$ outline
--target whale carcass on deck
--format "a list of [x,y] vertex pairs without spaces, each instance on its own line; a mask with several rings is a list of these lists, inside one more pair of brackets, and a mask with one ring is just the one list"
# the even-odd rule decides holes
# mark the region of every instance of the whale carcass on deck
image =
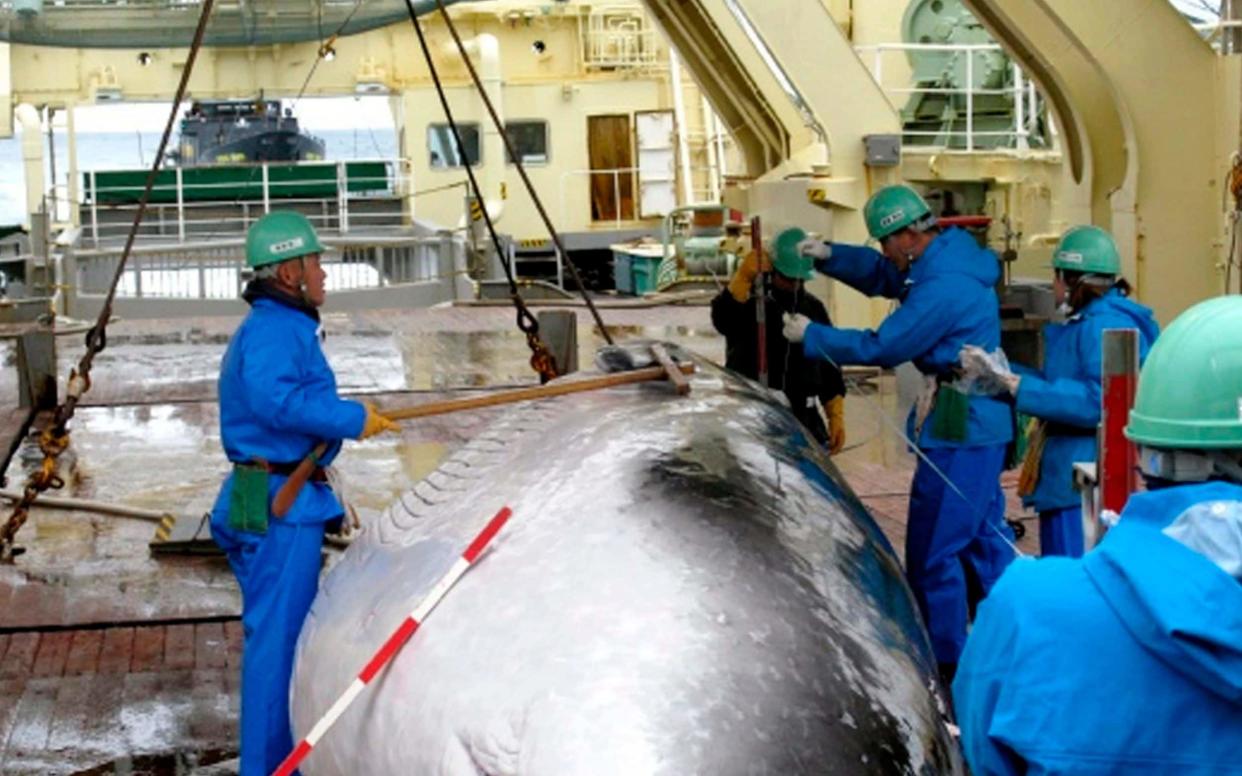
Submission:
[[563,776],[582,774],[954,773],[962,768],[934,691],[934,663],[897,560],[871,517],[787,409],[753,384],[702,361],[690,397],[676,397],[667,384],[645,384],[515,406],[498,425],[459,451],[373,523],[327,577],[301,636],[293,689],[293,717],[297,736],[310,727],[497,509],[508,504],[514,513],[504,532],[310,755],[303,773]]

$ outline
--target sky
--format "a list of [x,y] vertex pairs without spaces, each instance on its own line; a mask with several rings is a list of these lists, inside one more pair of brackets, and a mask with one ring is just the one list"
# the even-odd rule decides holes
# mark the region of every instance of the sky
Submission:
[[1170,0],[1173,6],[1184,13],[1200,18],[1206,21],[1214,21],[1218,19],[1221,0]]

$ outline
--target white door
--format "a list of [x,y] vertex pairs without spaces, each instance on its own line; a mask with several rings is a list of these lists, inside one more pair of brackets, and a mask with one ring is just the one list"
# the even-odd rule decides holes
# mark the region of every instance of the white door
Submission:
[[638,158],[639,218],[661,217],[676,207],[676,156],[674,115],[671,110],[635,112]]

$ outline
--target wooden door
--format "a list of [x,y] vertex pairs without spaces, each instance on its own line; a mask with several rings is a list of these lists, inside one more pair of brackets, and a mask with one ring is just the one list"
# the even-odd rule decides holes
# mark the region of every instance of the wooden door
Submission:
[[[632,169],[634,165],[629,115],[588,116],[588,148],[589,152],[591,207],[592,220],[634,220],[635,207]],[[604,172],[612,170],[620,171],[616,173]]]

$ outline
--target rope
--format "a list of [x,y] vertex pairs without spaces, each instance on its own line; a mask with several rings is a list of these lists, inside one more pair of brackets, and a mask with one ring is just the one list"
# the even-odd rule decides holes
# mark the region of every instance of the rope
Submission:
[[[531,353],[530,364],[545,383],[559,374],[553,357],[539,336],[538,322],[525,303],[519,291],[512,267],[484,201],[481,208],[482,216],[509,285],[511,299],[516,310],[516,326],[525,334]],[[411,0],[404,0],[439,99],[441,106],[450,128],[459,157],[462,161],[472,189],[476,196],[480,196],[480,189],[470,160],[467,156],[457,123],[449,104],[423,30]],[[611,340],[595,313],[606,340],[611,344]]]
[[[912,440],[895,422],[875,399],[861,391],[855,381],[842,370],[843,379],[856,389],[856,393],[864,398],[877,414],[885,425],[913,451],[915,455],[959,497],[964,501],[976,518],[990,527],[1014,552],[1019,557],[1027,557],[1026,553],[1019,548],[1014,541],[992,522],[988,521],[978,505],[973,501],[925,454],[916,441]],[[839,369],[839,365],[820,347],[817,355]]]
[[39,468],[28,477],[21,499],[16,503],[10,516],[0,532],[0,561],[11,563],[15,554],[13,543],[16,534],[28,519],[29,509],[39,494],[49,489],[61,489],[65,482],[57,472],[58,458],[69,445],[68,423],[73,417],[81,396],[90,389],[90,374],[95,356],[106,348],[106,326],[112,315],[112,306],[159,171],[163,162],[167,145],[173,129],[178,109],[183,100],[214,4],[214,0],[204,0],[200,17],[163,134],[158,148],[109,290],[95,324],[86,334],[86,351],[69,377],[65,400],[55,409],[53,423],[40,435],[39,446],[44,458]]
[[[316,57],[296,97],[290,105],[290,110],[294,109],[302,98],[320,62],[324,61],[330,53],[334,53],[333,45],[360,8],[364,0],[357,0],[347,16],[332,34],[324,40],[322,32],[322,4],[317,4],[318,10],[318,30],[321,41]],[[278,127],[283,121],[283,116],[278,116]]]
[[[570,257],[539,196],[525,169],[520,156],[516,151],[499,115],[482,85],[481,80],[449,15],[443,0],[436,0],[437,7],[444,22],[453,38],[478,92],[505,146],[508,157],[514,164],[560,256],[569,270],[606,343],[610,346],[614,343],[597,309],[589,296],[575,264]],[[405,0],[413,19],[414,13],[409,0]],[[435,79],[434,66],[431,73]],[[419,31],[420,42],[423,36]],[[437,89],[440,85],[436,78]],[[415,22],[416,30],[419,23]],[[458,145],[461,150],[460,140]]]

